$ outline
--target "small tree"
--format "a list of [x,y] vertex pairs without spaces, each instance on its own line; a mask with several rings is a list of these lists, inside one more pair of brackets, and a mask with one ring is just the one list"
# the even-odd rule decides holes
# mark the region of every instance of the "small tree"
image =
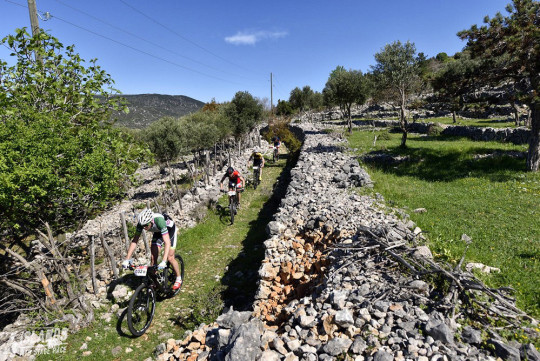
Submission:
[[[76,53],[73,45],[65,47],[56,38],[45,32],[41,32],[33,37],[28,34],[25,28],[17,29],[15,35],[10,35],[2,39],[2,44],[11,50],[16,62],[14,66],[8,68],[7,63],[0,60],[0,120],[8,116],[17,116],[24,117],[27,111],[37,111],[43,113],[52,113],[59,112],[70,117],[72,123],[81,125],[108,120],[112,110],[126,109],[122,98],[112,96],[118,93],[113,87],[114,82],[109,75],[97,65],[97,59],[92,59],[89,66],[85,66],[83,59]],[[33,53],[39,60],[34,60]]]
[[360,70],[352,70],[346,71],[342,66],[338,66],[330,75],[323,91],[327,103],[338,104],[340,108],[347,118],[349,133],[352,133],[352,123],[351,108],[353,104],[364,104],[368,97],[369,93],[369,89],[367,85],[367,81]]
[[234,97],[227,106],[225,113],[230,119],[233,130],[233,134],[237,139],[248,132],[253,129],[253,127],[261,121],[263,112],[263,107],[248,91],[241,91],[236,93]]
[[284,100],[278,100],[278,102],[276,108],[276,115],[283,116],[293,115],[293,109],[291,105],[288,101]]
[[384,93],[389,99],[398,103],[399,107],[400,128],[403,134],[402,136],[401,147],[406,147],[406,143],[408,131],[408,122],[406,118],[406,105],[409,95],[420,85],[419,68],[419,62],[416,56],[416,49],[414,43],[407,42],[403,45],[399,40],[390,44],[386,45],[381,52],[375,54],[376,65],[371,67],[376,78],[379,93]]
[[482,69],[481,76],[491,81],[509,79],[518,84],[526,84],[525,89],[521,93],[531,110],[531,133],[526,164],[529,171],[538,171],[540,167],[540,41],[540,2],[531,0],[514,0],[512,5],[508,5],[506,9],[509,15],[503,16],[499,13],[493,18],[486,17],[484,21],[485,25],[480,27],[474,25],[470,29],[459,32],[458,36],[463,40],[467,40],[467,47],[471,52],[472,56],[482,61]]
[[434,89],[438,93],[441,100],[449,105],[452,112],[453,119],[453,123],[456,123],[456,112],[463,107],[463,96],[474,89],[474,82],[473,84],[474,75],[477,69],[477,62],[464,55],[458,59],[451,59],[447,61],[442,69],[434,75],[431,83]]

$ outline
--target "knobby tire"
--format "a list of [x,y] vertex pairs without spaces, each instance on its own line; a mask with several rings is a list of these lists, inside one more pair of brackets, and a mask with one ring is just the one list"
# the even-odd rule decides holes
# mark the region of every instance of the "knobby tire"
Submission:
[[229,208],[230,210],[231,224],[234,224],[234,220],[236,212],[236,203],[234,199],[231,199],[230,201]]
[[156,296],[154,291],[151,287],[144,283],[136,289],[130,301],[127,313],[127,321],[129,330],[134,336],[138,337],[144,334],[149,327],[154,317],[156,301]]

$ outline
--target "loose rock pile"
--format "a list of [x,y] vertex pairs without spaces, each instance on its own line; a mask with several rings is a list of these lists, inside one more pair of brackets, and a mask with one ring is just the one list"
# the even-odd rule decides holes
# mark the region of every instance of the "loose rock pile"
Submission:
[[[259,271],[260,284],[252,312],[240,312],[230,309],[210,325],[202,325],[181,340],[172,339],[158,347],[158,360],[334,360],[496,360],[493,352],[483,348],[487,343],[498,357],[516,360],[526,357],[530,360],[540,360],[540,355],[532,345],[508,344],[493,331],[486,333],[475,327],[463,327],[445,312],[438,310],[433,297],[436,292],[431,285],[406,273],[395,259],[388,257],[390,250],[405,244],[414,245],[421,232],[411,221],[400,221],[382,200],[356,194],[350,186],[371,186],[370,178],[333,138],[305,123],[302,127],[305,139],[297,165],[291,172],[291,181],[279,211],[267,227],[268,238],[265,242],[265,258]],[[370,234],[392,240],[385,253],[372,241]],[[431,254],[426,246],[416,246],[415,254],[430,259]]]

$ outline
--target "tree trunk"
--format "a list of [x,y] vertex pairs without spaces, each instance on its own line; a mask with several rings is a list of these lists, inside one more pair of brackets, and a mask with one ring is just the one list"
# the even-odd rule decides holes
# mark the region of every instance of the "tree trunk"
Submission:
[[516,102],[512,102],[512,109],[513,109],[515,125],[516,127],[520,125],[519,114],[518,106],[517,106]]
[[351,111],[351,107],[350,104],[347,108],[348,126],[348,130],[349,134],[352,134],[352,122]]
[[456,110],[454,110],[452,111],[453,123],[456,123]]
[[535,102],[537,103],[531,104],[531,132],[529,144],[529,148],[527,156],[527,170],[537,172],[540,168],[540,102]]
[[408,132],[408,126],[405,114],[406,108],[405,110],[404,99],[400,107],[400,126],[403,133],[402,136],[400,147],[404,148],[406,147],[406,143]]
[[127,226],[125,218],[124,212],[121,212],[120,214],[120,218],[123,231],[124,238],[126,246],[126,253],[129,248],[129,246],[131,242],[129,238]]

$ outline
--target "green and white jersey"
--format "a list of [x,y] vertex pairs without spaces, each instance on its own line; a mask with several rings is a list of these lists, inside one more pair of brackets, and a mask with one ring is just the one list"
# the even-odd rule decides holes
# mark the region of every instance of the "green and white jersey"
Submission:
[[[159,213],[153,213],[153,218],[152,227],[147,231],[160,234],[162,235],[170,233],[169,232],[168,228],[172,228],[174,226],[174,222],[168,216],[167,218],[163,215]],[[143,229],[143,225],[137,224],[136,231],[135,235],[140,235]]]

